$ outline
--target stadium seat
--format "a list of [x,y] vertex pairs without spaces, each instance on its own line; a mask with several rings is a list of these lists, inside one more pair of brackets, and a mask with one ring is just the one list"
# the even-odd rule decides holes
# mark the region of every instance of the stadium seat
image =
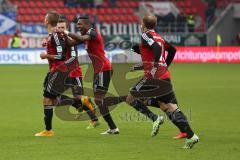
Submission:
[[123,15],[119,15],[119,22],[124,23],[126,22],[126,18],[124,17],[127,17]]
[[29,1],[28,3],[28,7],[33,8],[37,7],[36,6],[36,2],[32,1]]
[[77,8],[77,13],[79,14],[83,14],[84,13],[84,9],[80,8]]
[[36,22],[35,23],[39,22],[39,19],[37,15],[32,15],[32,22]]
[[30,15],[25,15],[25,22],[28,23],[32,22],[32,16]]
[[86,8],[84,11],[85,14],[91,15],[92,14],[92,10],[90,8]]
[[134,14],[134,12],[132,8],[127,8],[126,11],[127,14]]
[[18,15],[21,15],[25,13],[24,8],[19,8],[18,11]]
[[24,14],[31,15],[33,14],[33,8],[25,8],[24,10]]
[[113,8],[113,14],[121,14],[121,9],[117,8]]
[[44,4],[40,1],[36,1],[35,3],[36,7],[40,8],[44,7]]
[[103,15],[99,15],[98,18],[99,23],[100,22],[104,22],[104,16]]
[[105,15],[104,17],[104,21],[108,23],[112,21],[112,15]]
[[97,10],[97,14],[103,15],[106,14],[105,8],[101,8]]
[[57,1],[58,3],[59,8],[60,7],[64,7],[65,5],[64,6],[64,1]]
[[73,14],[76,15],[78,13],[76,8],[70,8],[69,12],[71,13],[69,14]]
[[49,1],[43,1],[45,9],[46,8],[51,8],[51,5]]
[[177,1],[177,6],[181,8],[184,8],[185,4],[183,1]]
[[112,15],[113,13],[113,9],[111,8],[106,8],[105,12],[106,10],[106,14]]
[[117,15],[113,15],[112,17],[112,21],[116,23],[119,22],[119,16]]
[[139,6],[139,2],[135,1],[130,1],[128,5],[128,7],[135,8],[137,8]]
[[21,1],[20,6],[23,7],[28,7],[28,2],[26,1]]
[[19,22],[24,22],[25,21],[25,17],[22,15],[18,15],[16,19],[18,23]]

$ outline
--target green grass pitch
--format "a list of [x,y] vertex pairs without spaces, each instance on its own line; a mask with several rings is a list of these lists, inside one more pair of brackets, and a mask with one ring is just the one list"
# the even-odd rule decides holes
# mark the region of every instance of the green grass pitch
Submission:
[[[101,118],[101,124],[98,128],[91,130],[86,130],[87,121],[79,122],[66,122],[54,117],[53,125],[56,137],[46,138],[33,137],[35,133],[43,130],[42,89],[42,85],[43,79],[48,68],[46,65],[0,65],[0,97],[1,101],[0,110],[0,160],[10,159],[11,160],[63,160],[67,159],[96,160],[149,160],[184,160],[188,159],[195,160],[237,160],[240,156],[240,83],[240,64],[175,64],[171,66],[172,76],[177,97],[181,108],[191,120],[192,127],[200,138],[200,142],[191,150],[184,150],[180,148],[184,145],[184,140],[173,140],[172,137],[179,131],[167,120],[160,129],[160,134],[153,138],[150,135],[152,124],[148,121],[138,121],[134,116],[136,112],[124,103],[119,105],[112,113],[113,117],[121,131],[121,135],[111,136],[103,136],[98,134],[108,128]],[[135,76],[138,73],[129,73],[128,77]],[[134,117],[131,120],[125,117],[126,114]],[[118,83],[120,88],[124,88],[125,84]],[[115,71],[114,76],[120,75]],[[90,82],[85,85],[91,87]],[[154,109],[155,112],[162,113],[158,110]]]

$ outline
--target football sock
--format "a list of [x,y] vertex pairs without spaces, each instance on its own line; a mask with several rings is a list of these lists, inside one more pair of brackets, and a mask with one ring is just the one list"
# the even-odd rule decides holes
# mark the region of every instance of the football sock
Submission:
[[110,129],[116,129],[117,128],[110,114],[105,114],[107,115],[103,115],[104,120],[107,122]]
[[187,138],[191,138],[194,134],[194,133],[191,128],[185,115],[178,109],[173,112],[166,112],[166,113],[171,121],[178,127],[181,132],[183,132],[187,133]]
[[98,119],[96,115],[87,107],[84,105],[83,106],[83,110],[85,110],[89,117],[92,121],[98,121]]
[[100,110],[100,112],[104,119],[107,123],[110,129],[115,129],[117,128],[109,112],[108,106],[103,103],[103,101],[99,101],[101,100],[97,101],[96,103],[98,106]]
[[49,131],[52,129],[52,125],[53,111],[53,106],[47,105],[45,105],[44,108],[44,116],[45,128],[48,132]]
[[148,108],[141,100],[135,99],[130,105],[138,111],[146,116],[153,121],[153,122],[157,120],[158,116],[148,109]]

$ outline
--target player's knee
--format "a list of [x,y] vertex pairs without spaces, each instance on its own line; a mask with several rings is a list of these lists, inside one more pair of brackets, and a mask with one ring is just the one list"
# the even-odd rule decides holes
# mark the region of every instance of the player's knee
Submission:
[[98,98],[94,98],[94,101],[97,106],[101,106],[103,103],[103,99]]
[[45,97],[43,99],[43,105],[56,105],[57,101],[57,100],[52,99]]
[[173,112],[178,109],[178,108],[177,104],[169,103],[165,104],[167,103],[161,103],[161,108],[163,111],[172,112]]
[[82,96],[80,95],[75,95],[74,98],[74,100],[78,101],[81,100]]
[[129,94],[126,99],[126,103],[130,105],[134,102],[135,99],[134,98],[131,94]]

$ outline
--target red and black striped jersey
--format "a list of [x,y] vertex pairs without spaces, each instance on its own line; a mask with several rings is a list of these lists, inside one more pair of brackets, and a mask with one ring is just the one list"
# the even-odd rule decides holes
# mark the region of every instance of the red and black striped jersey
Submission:
[[104,71],[108,71],[112,69],[111,63],[107,57],[104,48],[104,41],[100,32],[95,29],[91,28],[90,28],[87,33],[91,38],[91,39],[85,42],[85,49],[86,49],[91,60],[93,65],[94,71],[96,73],[102,72]]
[[145,76],[149,76],[149,74],[151,71],[153,67],[154,61],[154,52],[151,46],[155,43],[155,42],[159,44],[161,48],[160,52],[161,56],[159,60],[158,66],[159,66],[156,72],[155,77],[155,78],[164,79],[170,78],[170,74],[167,68],[166,60],[167,56],[166,51],[169,46],[167,42],[163,39],[161,35],[157,33],[153,30],[149,30],[149,31],[142,33],[141,40],[140,48],[141,52],[141,56],[143,64]]
[[66,43],[63,34],[58,32],[54,32],[50,34],[49,34],[47,42],[47,49],[46,47],[47,54],[52,55],[54,55],[54,60],[48,60],[49,64],[50,73],[56,70],[59,66],[64,64],[64,62],[66,59],[66,54],[67,52],[66,47]]
[[67,47],[67,58],[66,58],[67,60],[71,58],[75,58],[77,59],[73,62],[77,63],[74,65],[78,66],[79,67],[77,67],[72,71],[71,71],[69,76],[72,77],[82,77],[82,70],[80,66],[79,65],[78,59],[78,55],[77,46],[70,46],[72,47]]

